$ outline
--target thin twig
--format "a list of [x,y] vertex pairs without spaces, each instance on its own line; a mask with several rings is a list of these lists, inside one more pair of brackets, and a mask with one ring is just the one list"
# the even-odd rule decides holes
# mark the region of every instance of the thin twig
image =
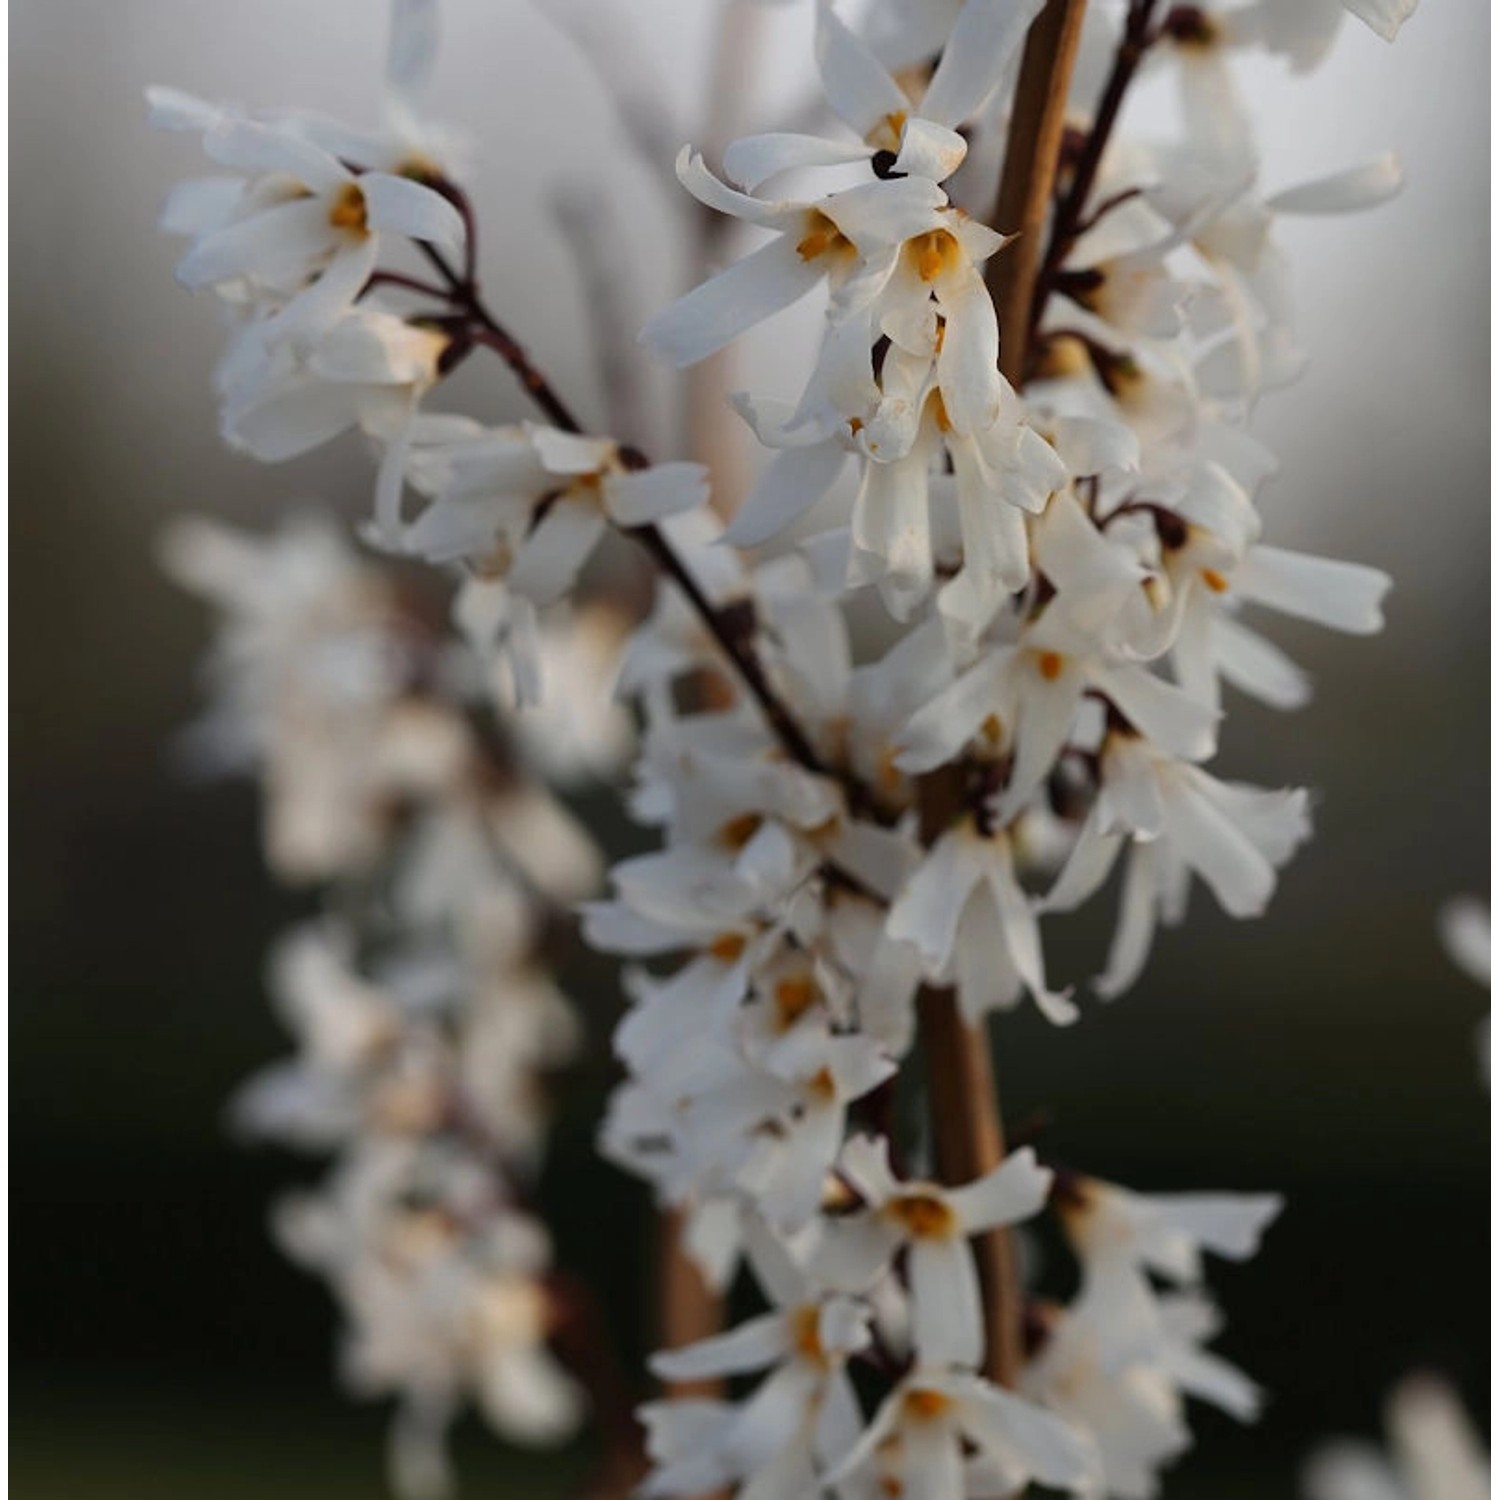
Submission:
[[797,722],[772,688],[750,643],[735,629],[731,618],[711,605],[698,583],[657,526],[648,525],[629,529],[626,533],[639,541],[683,592],[720,647],[736,665],[743,680],[788,754],[807,770],[819,775],[840,779],[825,765]]
[[1002,371],[1015,386],[1023,381],[1031,327],[1030,315],[1042,253],[1042,237],[1050,207],[1063,134],[1070,78],[1082,30],[1086,0],[1049,0],[1028,32],[1011,118],[1006,156],[992,224],[1003,232],[1016,234],[1016,239],[990,261],[988,279],[1000,319]]
[[[790,757],[810,772],[838,781],[845,789],[853,808],[866,802],[864,790],[848,775],[826,765],[772,686],[746,633],[735,629],[726,615],[709,600],[665,533],[654,523],[626,529],[626,533],[639,542],[680,589],[731,662],[763,712],[772,731]],[[447,300],[477,326],[469,331],[470,342],[489,348],[501,357],[535,403],[557,428],[577,435],[587,429],[530,358],[522,344],[495,318],[483,301],[472,271],[473,251],[466,252],[466,275],[460,275],[441,252],[424,243],[418,246],[447,283]],[[470,246],[474,238],[473,215],[461,190],[445,184],[450,201],[462,201]],[[621,456],[639,468],[650,462],[636,450],[625,449]]]
[[1068,189],[1056,210],[1046,255],[1035,285],[1030,312],[1029,342],[1039,324],[1058,271],[1086,226],[1084,213],[1125,96],[1140,64],[1152,44],[1151,19],[1157,0],[1132,0],[1107,83],[1082,150],[1072,172]]

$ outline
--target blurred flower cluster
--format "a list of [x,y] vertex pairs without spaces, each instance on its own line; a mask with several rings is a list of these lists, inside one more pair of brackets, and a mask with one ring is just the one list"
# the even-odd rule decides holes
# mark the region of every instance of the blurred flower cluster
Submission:
[[470,1399],[499,1432],[531,1442],[571,1435],[585,1410],[580,1389],[547,1349],[561,1315],[547,1230],[528,1203],[548,1126],[547,1078],[575,1055],[581,1023],[551,975],[548,949],[561,913],[598,883],[599,859],[591,840],[531,770],[479,691],[473,665],[394,575],[359,556],[329,522],[303,518],[261,540],[200,519],[179,523],[164,539],[169,570],[221,614],[209,671],[210,706],[187,743],[202,768],[252,774],[261,786],[267,862],[282,881],[319,891],[321,912],[280,939],[270,963],[271,998],[298,1051],[250,1079],[231,1103],[239,1132],[333,1159],[321,1186],[283,1198],[273,1215],[276,1237],[292,1258],[328,1281],[347,1321],[339,1365],[351,1391],[399,1398],[392,1448],[393,1473],[404,1494],[433,1494],[446,1488],[442,1433]]

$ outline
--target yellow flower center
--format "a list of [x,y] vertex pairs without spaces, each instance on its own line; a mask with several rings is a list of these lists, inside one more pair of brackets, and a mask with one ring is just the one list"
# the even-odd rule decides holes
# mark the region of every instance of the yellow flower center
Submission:
[[719,841],[733,851],[741,850],[749,843],[761,826],[762,820],[758,814],[747,812],[727,821],[720,829],[718,835]]
[[938,1391],[918,1388],[907,1392],[904,1398],[905,1413],[909,1419],[924,1421],[934,1420],[946,1414],[952,1407],[952,1399]]
[[916,236],[906,242],[906,249],[913,261],[918,277],[925,282],[931,282],[944,273],[957,268],[962,259],[962,251],[957,239],[947,229],[936,229]]
[[827,1357],[819,1335],[819,1308],[815,1305],[805,1305],[795,1309],[791,1316],[792,1343],[797,1353],[807,1360],[820,1365],[826,1364]]
[[957,1219],[951,1208],[939,1198],[925,1194],[915,1193],[894,1197],[886,1206],[885,1212],[913,1237],[933,1239],[950,1237],[957,1229]]
[[716,936],[708,946],[708,953],[720,963],[731,964],[738,960],[746,946],[746,938],[739,933],[727,932]]
[[830,1069],[824,1066],[813,1077],[807,1080],[806,1087],[815,1100],[825,1103],[833,1103],[837,1096],[837,1086]]
[[367,230],[367,207],[364,194],[356,183],[351,182],[343,185],[335,195],[329,209],[329,222],[334,228],[362,233]]
[[854,253],[854,247],[834,222],[817,209],[810,209],[807,216],[805,234],[796,246],[797,252],[804,261],[810,261],[824,257],[833,256],[843,257]]
[[817,999],[817,988],[810,975],[799,975],[785,978],[776,985],[773,994],[779,1028],[784,1031],[789,1030]]

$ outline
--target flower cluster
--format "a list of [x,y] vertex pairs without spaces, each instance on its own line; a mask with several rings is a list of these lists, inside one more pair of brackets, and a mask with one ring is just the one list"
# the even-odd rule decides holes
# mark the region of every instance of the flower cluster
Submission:
[[[1205,1347],[1219,1328],[1200,1259],[1251,1254],[1278,1200],[1225,1194],[1146,1197],[1000,1146],[994,1101],[941,1070],[941,1036],[987,1064],[986,1020],[1028,998],[1058,1026],[1081,1018],[1073,988],[1051,981],[1042,925],[1085,904],[1120,869],[1119,923],[1095,992],[1117,997],[1142,973],[1158,926],[1182,921],[1195,875],[1230,916],[1258,916],[1310,826],[1306,793],[1227,781],[1211,773],[1228,687],[1288,710],[1310,695],[1304,672],[1255,627],[1263,610],[1364,634],[1381,626],[1382,573],[1265,543],[1255,497],[1275,459],[1246,429],[1257,399],[1300,371],[1278,218],[1373,206],[1399,184],[1389,159],[1278,192],[1265,189],[1229,63],[1252,46],[1310,66],[1342,14],[1333,2],[1090,6],[1042,245],[978,216],[972,157],[1006,133],[1005,107],[1040,0],[877,6],[862,32],[818,0],[815,59],[837,138],[782,131],[735,141],[717,172],[688,148],[676,170],[700,204],[759,233],[758,246],[656,316],[646,343],[687,367],[812,293],[825,309],[812,373],[790,397],[741,393],[736,408],[771,457],[726,529],[708,507],[707,471],[586,432],[478,293],[475,215],[448,165],[414,146],[432,7],[397,5],[394,131],[367,138],[300,116],[250,117],[159,92],[155,112],[240,175],[174,197],[167,223],[194,239],[179,275],[216,291],[238,321],[219,379],[228,440],[272,460],[358,426],[382,451],[368,543],[451,571],[460,629],[523,703],[578,700],[592,765],[627,747],[595,656],[546,651],[611,527],[640,543],[668,581],[609,671],[642,725],[628,808],[661,845],[614,866],[610,896],[583,905],[584,936],[631,963],[602,1148],[684,1216],[687,1249],[720,1289],[746,1266],[768,1309],[734,1329],[656,1356],[665,1381],[763,1375],[744,1399],[676,1398],[645,1407],[652,1494],[1000,1496],[1037,1482],[1137,1500],[1187,1445],[1186,1397],[1252,1418],[1257,1390]],[[425,1435],[470,1390],[504,1429],[556,1430],[576,1400],[546,1357],[545,1239],[516,1196],[539,1129],[533,1084],[571,1035],[538,959],[537,908],[584,895],[587,863],[536,823],[539,793],[478,772],[475,736],[442,696],[392,688],[389,602],[350,595],[373,662],[322,675],[300,632],[342,637],[341,590],[273,552],[242,568],[201,543],[193,574],[251,618],[227,650],[235,721],[268,771],[275,850],[316,877],[375,871],[391,888],[379,942],[331,922],[294,940],[279,987],[306,1054],[244,1095],[245,1119],[345,1153],[327,1191],[282,1218],[289,1245],[331,1278],[355,1323],[354,1378],[406,1396],[404,1432]],[[506,361],[546,419],[497,427],[419,407],[446,374],[479,348]],[[1059,1304],[1019,1276],[1011,1232],[1047,1209],[1077,1259],[1078,1290]],[[1180,86],[1185,132],[1172,142],[1134,140],[1115,129],[1126,92],[1155,75]],[[916,1056],[927,1060],[931,1129],[908,1129],[902,1109]],[[994,286],[1030,267],[1021,316],[1001,326]],[[1390,35],[1410,6],[1350,2],[1347,8]],[[437,282],[393,270],[381,257],[415,243]],[[793,547],[749,563],[740,554],[796,527]],[[398,733],[415,696],[426,717],[410,752]],[[406,1446],[406,1473],[433,1470],[432,1446]],[[996,1127],[952,1145],[977,1109]],[[337,548],[319,566],[366,579]]]
[[597,881],[598,858],[587,836],[474,718],[452,650],[388,573],[357,557],[327,524],[303,520],[262,541],[204,522],[184,522],[168,535],[167,562],[179,579],[223,612],[212,669],[213,705],[189,741],[199,760],[257,774],[263,791],[268,859],[281,878],[327,891],[325,913],[288,933],[274,951],[269,982],[279,1015],[298,1045],[295,1056],[254,1076],[233,1099],[232,1121],[241,1133],[335,1159],[323,1184],[279,1203],[273,1228],[288,1254],[327,1281],[347,1320],[340,1369],[353,1392],[398,1398],[391,1471],[401,1493],[421,1497],[445,1490],[444,1428],[471,1398],[498,1432],[530,1443],[570,1436],[584,1414],[584,1394],[547,1348],[560,1314],[547,1232],[527,1204],[548,1127],[545,1076],[573,1058],[581,1025],[549,973],[546,945],[555,907],[584,895]]

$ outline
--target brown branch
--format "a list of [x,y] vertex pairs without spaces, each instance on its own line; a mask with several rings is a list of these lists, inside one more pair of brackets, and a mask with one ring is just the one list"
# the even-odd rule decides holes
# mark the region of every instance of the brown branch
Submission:
[[992,223],[998,230],[1018,237],[991,260],[988,277],[1001,328],[1001,370],[1015,386],[1023,382],[1031,327],[1031,311],[1042,253],[1042,241],[1060,154],[1070,78],[1080,38],[1087,0],[1049,0],[1028,32],[1011,118],[1006,157]]
[[[826,765],[769,681],[746,631],[737,630],[726,614],[711,603],[664,532],[654,523],[627,529],[626,533],[642,545],[685,595],[762,710],[772,732],[790,757],[809,771],[839,782],[845,789],[852,810],[869,803],[865,790],[849,776]],[[465,273],[460,275],[440,252],[422,243],[418,247],[447,283],[446,297],[460,315],[474,325],[464,335],[470,345],[481,345],[498,354],[553,425],[568,433],[583,434],[587,429],[531,359],[522,344],[492,314],[482,299],[473,271],[475,221],[466,196],[455,185],[431,179],[428,184],[458,205],[468,228]],[[636,467],[645,467],[650,461],[637,450],[623,449],[622,460]]]
[[[955,1187],[972,1181],[1000,1165],[1006,1152],[986,1029],[970,1027],[962,1017],[952,988],[924,987],[918,998],[918,1019],[925,1063],[935,1171],[940,1182]],[[973,1245],[981,1282],[985,1332],[985,1375],[1001,1386],[1014,1387],[1022,1365],[1024,1300],[1010,1231],[1002,1226],[976,1237]],[[931,846],[964,812],[965,775],[961,767],[948,766],[921,779],[918,789],[922,842]]]
[[549,1279],[553,1319],[549,1343],[589,1394],[604,1451],[584,1493],[584,1500],[629,1500],[648,1470],[642,1429],[635,1415],[634,1390],[615,1356],[602,1309],[590,1288],[575,1277],[555,1272]]
[[[686,1217],[682,1210],[669,1209],[658,1215],[658,1300],[656,1324],[662,1347],[672,1349],[718,1334],[724,1326],[725,1300],[706,1283],[697,1265],[687,1253],[684,1243]],[[666,1383],[666,1393],[673,1398],[722,1399],[728,1394],[728,1384],[723,1378]],[[693,1498],[697,1500],[729,1500],[728,1491]]]
[[[918,1014],[924,1050],[932,1122],[934,1159],[939,1181],[954,1186],[966,1184],[997,1168],[1006,1157],[987,1030],[968,1025],[960,1014],[954,990],[927,988],[919,995]],[[1014,1387],[1022,1367],[1024,1298],[1011,1231],[1000,1226],[975,1238],[974,1249],[982,1287],[986,1358],[983,1372],[999,1386]]]
[[1036,280],[1030,308],[1028,342],[1034,336],[1056,276],[1081,233],[1088,226],[1083,218],[1102,160],[1129,87],[1144,56],[1154,41],[1150,23],[1157,0],[1131,0],[1119,46],[1092,124],[1072,174],[1068,189],[1057,209],[1042,268]]
[[[632,527],[627,533],[646,549],[683,592],[726,656],[735,664],[743,681],[757,702],[777,738],[795,761],[815,774],[846,781],[825,765],[785,704],[774,691],[752,647],[725,612],[714,608],[693,576],[657,526]],[[848,788],[857,799],[860,788]]]
[[[1017,240],[991,262],[991,286],[998,308],[1002,338],[1002,370],[1018,387],[1023,382],[1042,234],[1058,168],[1069,80],[1080,34],[1086,0],[1050,0],[1030,29],[1023,56],[994,223],[1002,230],[1019,232]],[[1005,1147],[987,1031],[964,1022],[953,990],[925,987],[918,998],[918,1018],[926,1065],[935,1170],[943,1183],[960,1186],[992,1171],[1004,1161]],[[1022,1364],[1025,1305],[1010,1231],[1001,1226],[975,1238],[975,1251],[983,1293],[986,1375],[1001,1386],[1015,1386]],[[918,788],[921,839],[929,847],[966,813],[965,768],[954,764],[923,778]]]
[[[720,1331],[723,1317],[723,1299],[710,1288],[684,1246],[686,1215],[681,1209],[669,1209],[660,1214],[660,1234],[658,1304],[658,1323],[662,1347],[672,1350]],[[720,1378],[669,1383],[668,1390],[674,1396],[716,1397],[724,1394],[727,1384]]]

